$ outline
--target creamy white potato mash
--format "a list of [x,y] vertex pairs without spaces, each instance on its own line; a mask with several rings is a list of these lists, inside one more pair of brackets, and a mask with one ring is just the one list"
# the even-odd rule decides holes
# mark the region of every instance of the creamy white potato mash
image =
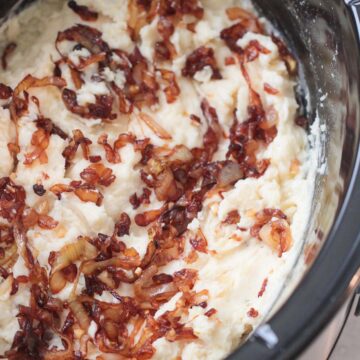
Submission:
[[[0,177],[1,272],[0,299],[0,353],[10,358],[50,358],[60,352],[64,358],[109,359],[220,359],[225,357],[261,323],[278,297],[300,253],[310,212],[314,180],[308,170],[309,149],[306,131],[296,124],[297,108],[294,91],[294,60],[283,45],[265,29],[270,29],[263,19],[258,19],[250,2],[245,0],[157,1],[79,0],[75,3],[55,0],[40,0],[3,24],[0,31],[0,46],[7,68],[0,71]],[[26,197],[12,198],[23,190]],[[42,344],[28,345],[34,338]],[[11,43],[17,46],[5,54]]]

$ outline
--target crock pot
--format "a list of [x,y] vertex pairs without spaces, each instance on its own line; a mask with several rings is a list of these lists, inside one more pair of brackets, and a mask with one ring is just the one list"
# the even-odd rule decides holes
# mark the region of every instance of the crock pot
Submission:
[[[318,118],[320,132],[318,137],[321,147],[318,159],[318,171],[311,218],[305,238],[304,252],[307,268],[298,276],[295,268],[288,280],[285,293],[274,307],[274,311],[248,340],[229,356],[230,360],[241,359],[294,359],[306,350],[336,314],[342,318],[346,310],[339,313],[339,309],[350,299],[360,281],[360,156],[359,152],[360,122],[360,0],[253,0],[259,11],[270,20],[287,41],[300,62],[298,96],[300,112],[313,122]],[[20,11],[22,6],[34,1],[0,0],[0,18],[5,19],[11,10]],[[312,355],[305,355],[310,359],[327,358]],[[341,324],[337,316],[336,321]]]

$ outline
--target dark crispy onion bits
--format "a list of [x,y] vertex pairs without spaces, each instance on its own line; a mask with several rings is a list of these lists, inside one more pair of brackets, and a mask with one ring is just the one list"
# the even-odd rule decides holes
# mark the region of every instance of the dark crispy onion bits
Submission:
[[137,209],[138,208],[143,204],[150,204],[150,202],[151,190],[147,188],[143,188],[143,191],[141,195],[139,197],[135,192],[134,194],[130,196],[129,201],[130,203],[133,207],[133,209]]
[[263,175],[270,163],[269,159],[257,160],[256,153],[260,146],[267,145],[273,141],[277,134],[276,119],[270,111],[266,114],[261,100],[259,94],[254,91],[251,84],[251,80],[247,72],[245,65],[239,57],[241,67],[244,77],[248,84],[249,88],[249,95],[248,118],[242,122],[239,123],[234,112],[234,122],[230,130],[230,143],[227,158],[232,159],[239,163],[243,168],[246,177],[259,177]]
[[158,90],[158,85],[156,81],[154,73],[150,70],[149,65],[147,61],[143,56],[140,51],[136,46],[133,52],[129,57],[129,61],[132,63],[131,74],[127,82],[127,86],[125,88],[125,92],[128,99],[137,107],[141,109],[142,107],[146,106],[150,107],[158,102],[158,99],[156,95],[156,91]]
[[160,73],[163,80],[166,82],[167,86],[164,88],[164,92],[168,103],[173,103],[177,98],[180,94],[180,89],[177,83],[175,73],[171,71],[162,69],[159,69]]
[[114,146],[113,148],[108,142],[108,135],[106,134],[104,134],[100,136],[98,140],[98,144],[102,145],[105,151],[106,160],[110,163],[116,164],[121,162],[121,159],[119,154],[117,150],[119,150]]
[[169,17],[161,16],[159,19],[157,26],[158,33],[165,39],[169,39],[173,34],[175,30],[175,29],[174,25]]
[[190,243],[194,249],[195,250],[199,252],[206,253],[208,252],[208,244],[207,240],[201,230],[199,230],[196,235],[195,237],[190,238]]
[[270,85],[271,84],[265,83],[264,84],[264,91],[267,93],[271,95],[275,95],[279,94],[279,90],[278,90]]
[[13,42],[10,42],[5,48],[2,55],[1,61],[3,70],[7,70],[8,61],[8,57],[14,52],[17,46],[17,44]]
[[202,70],[206,67],[210,67],[212,71],[211,79],[215,80],[222,79],[214,54],[214,50],[212,48],[201,46],[189,55],[186,60],[185,66],[182,70],[182,75],[185,77],[189,77],[193,78],[197,72]]
[[222,30],[220,34],[220,38],[226,43],[230,50],[239,54],[243,54],[243,49],[237,45],[237,41],[243,37],[247,32],[263,33],[263,30],[257,19],[253,17],[247,17],[249,18],[244,18],[239,22],[233,25],[228,28]]
[[163,302],[167,301],[177,293],[178,289],[173,282],[167,283],[158,284],[154,284],[153,278],[156,274],[158,270],[155,265],[152,265],[145,270],[144,270],[139,279],[134,282],[134,288],[135,296],[142,301],[150,301]]
[[204,135],[203,141],[204,143],[204,148],[207,159],[205,160],[210,161],[214,153],[217,151],[219,142],[222,136],[222,130],[219,122],[217,113],[215,108],[210,105],[206,98],[201,103],[201,108],[204,116],[208,124],[208,129]]
[[[73,41],[79,44],[84,47],[88,50],[93,54],[98,54],[103,52],[107,53],[111,50],[109,46],[102,38],[102,33],[98,30],[94,28],[82,24],[78,24],[64,31],[58,33],[56,41],[56,45],[58,49],[58,43],[66,40],[69,41]],[[62,53],[59,51],[60,55]]]
[[[130,32],[132,40],[138,40],[141,29],[150,22],[155,14],[149,13],[149,9],[151,4],[144,3],[144,1],[132,0],[128,0],[128,17],[127,22],[128,28]],[[152,2],[156,4],[156,1]]]
[[225,65],[228,66],[235,65],[236,63],[236,61],[234,57],[233,56],[229,56],[225,58]]
[[39,196],[43,196],[46,192],[46,191],[43,185],[41,184],[34,184],[33,186],[33,190],[35,194]]
[[116,177],[113,173],[112,169],[105,167],[103,164],[99,163],[95,163],[97,164],[92,164],[83,170],[80,174],[81,179],[82,179],[88,184],[93,186],[100,185],[107,187],[109,186],[115,181]]
[[285,44],[281,39],[274,35],[272,35],[272,41],[277,45],[280,57],[284,62],[288,71],[289,75],[293,75],[293,76],[297,75],[298,65],[297,67],[297,62],[295,58],[291,53]]
[[264,294],[265,293],[268,282],[268,278],[265,278],[262,283],[260,291],[258,293],[258,297],[262,297]]
[[36,126],[43,129],[48,133],[52,135],[56,135],[60,137],[61,139],[66,140],[68,137],[68,135],[59,127],[53,123],[51,119],[40,117],[42,118],[37,119],[36,122]]
[[198,115],[191,114],[190,117],[191,120],[198,124],[201,124],[201,120],[200,117],[196,116]]
[[65,148],[62,154],[62,156],[68,161],[66,162],[71,162],[75,157],[78,149],[80,145],[82,150],[84,159],[88,160],[90,155],[90,145],[92,144],[91,140],[85,137],[81,130],[77,129],[76,128],[73,132],[73,138],[71,138],[69,145]]
[[173,172],[168,168],[166,168],[156,176],[155,187],[155,195],[159,201],[175,201],[183,194],[177,183],[174,176]]
[[8,86],[1,83],[0,84],[0,99],[5,100],[10,99],[13,93],[13,90]]
[[258,317],[259,313],[257,310],[252,307],[247,313],[248,316],[254,318]]
[[117,116],[112,113],[112,108],[114,99],[112,95],[95,95],[96,102],[83,106],[78,104],[76,92],[67,88],[65,88],[62,93],[62,98],[65,105],[68,110],[73,113],[87,119],[95,119],[99,118],[105,120],[112,120]]
[[168,40],[164,41],[159,41],[155,43],[154,52],[154,58],[155,62],[160,62],[167,61],[173,59],[176,55],[176,50],[173,44]]
[[216,314],[217,312],[217,310],[213,308],[209,309],[207,312],[206,311],[204,315],[208,317],[210,317]]
[[240,220],[240,215],[238,211],[239,210],[231,210],[227,215],[223,223],[230,225],[236,225]]
[[5,177],[0,179],[0,216],[11,222],[15,220],[20,218],[25,208],[25,204],[26,192],[22,186],[17,186],[9,177]]
[[250,230],[251,236],[256,237],[258,237],[260,229],[266,224],[273,218],[284,219],[286,221],[287,217],[280,209],[266,208],[256,213],[255,217],[256,221],[254,225],[252,226]]
[[266,55],[271,53],[271,51],[266,48],[259,43],[259,41],[255,40],[251,40],[247,46],[245,47],[244,52],[246,62],[251,62],[255,60],[259,57],[260,54],[264,54]]
[[220,36],[220,37],[232,51],[236,52],[241,54],[244,51],[237,45],[237,41],[243,37],[248,31],[246,27],[240,22],[232,26],[221,31]]
[[304,116],[298,116],[295,120],[295,124],[301,127],[306,130],[310,129],[309,128],[309,119]]
[[81,5],[79,5],[75,2],[77,1],[69,1],[68,3],[68,7],[74,11],[77,15],[79,15],[82,20],[92,22],[97,20],[98,18],[98,13],[94,11],[91,11],[88,7]]
[[129,235],[130,230],[131,222],[130,218],[127,213],[123,212],[120,216],[119,220],[116,222],[115,227],[115,234],[120,237],[127,235]]
[[[60,333],[56,328],[60,318],[60,314],[63,310],[63,306],[60,300],[53,298],[46,293],[41,284],[32,284],[30,290],[29,306],[19,305],[19,312],[17,316],[19,324],[19,329],[16,333],[10,349],[5,353],[5,357],[10,360],[23,359],[73,359],[73,352],[72,341]],[[60,337],[63,342],[65,350],[58,351],[56,347],[49,350],[50,343],[49,328],[55,335]]]

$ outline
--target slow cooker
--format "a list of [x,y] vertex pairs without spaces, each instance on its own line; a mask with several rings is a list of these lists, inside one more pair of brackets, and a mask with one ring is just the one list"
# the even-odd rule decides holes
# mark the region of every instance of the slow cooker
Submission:
[[[289,277],[283,294],[266,320],[249,339],[236,350],[228,359],[249,359],[253,360],[278,359],[326,359],[329,354],[339,332],[348,309],[343,307],[349,303],[360,280],[360,155],[359,151],[360,129],[360,0],[253,0],[259,12],[268,18],[287,41],[300,63],[298,94],[300,112],[312,122],[319,121],[320,134],[314,137],[320,141],[321,150],[318,159],[318,168],[311,220],[308,226],[302,255],[305,259],[306,269],[300,272],[301,260]],[[0,0],[0,17],[4,20],[12,12],[21,11],[22,7],[35,0]],[[329,325],[333,319],[335,326]]]

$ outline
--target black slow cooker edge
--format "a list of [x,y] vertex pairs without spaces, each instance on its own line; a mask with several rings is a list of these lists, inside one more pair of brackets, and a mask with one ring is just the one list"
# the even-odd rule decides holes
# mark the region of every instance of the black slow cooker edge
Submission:
[[[360,253],[360,152],[359,148],[360,100],[360,1],[350,1],[336,0],[323,2],[316,0],[302,1],[272,0],[271,4],[265,0],[254,0],[264,14],[275,22],[280,30],[294,47],[300,60],[306,55],[307,47],[301,31],[296,32],[296,21],[291,24],[284,8],[307,2],[303,15],[308,19],[302,26],[312,26],[310,19],[312,15],[317,19],[313,26],[317,26],[317,21],[329,22],[330,18],[336,17],[336,25],[334,22],[334,35],[342,45],[339,51],[338,58],[345,72],[343,74],[347,86],[339,100],[346,110],[343,147],[337,150],[342,151],[341,169],[345,190],[342,196],[336,219],[316,261],[288,300],[274,316],[267,323],[278,339],[277,344],[271,348],[257,332],[241,347],[228,357],[228,360],[250,359],[255,360],[280,359],[294,359],[313,341],[350,295],[359,281]],[[304,74],[311,92],[317,91],[315,81],[305,69]],[[313,105],[318,99],[313,98]]]

